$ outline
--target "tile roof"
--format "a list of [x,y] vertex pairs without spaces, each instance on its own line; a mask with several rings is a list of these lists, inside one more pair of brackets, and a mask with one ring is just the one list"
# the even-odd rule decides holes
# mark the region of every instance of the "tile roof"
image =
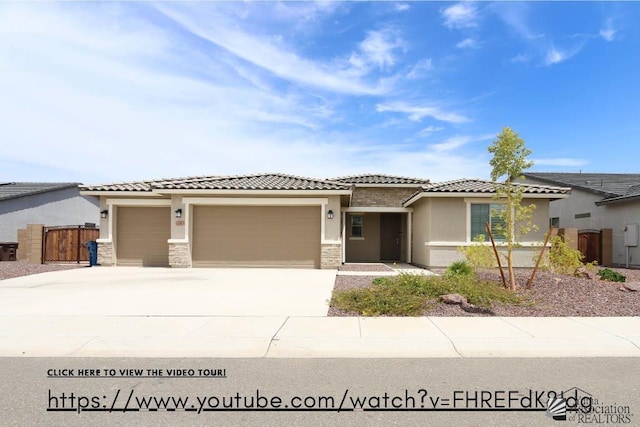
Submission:
[[[477,179],[459,179],[440,183],[436,183],[424,186],[422,192],[429,193],[495,193],[495,182]],[[570,188],[526,183],[513,183],[515,185],[523,188],[524,194],[549,194],[551,195],[566,194],[570,193]]]
[[283,174],[268,173],[262,174],[231,176],[206,176],[169,179],[161,179],[148,181],[90,186],[82,186],[83,190],[100,191],[151,191],[156,190],[160,192],[164,190],[349,190],[350,186],[342,183]]
[[4,183],[0,182],[0,200],[4,200],[27,196],[74,187],[78,186],[79,183],[54,183],[32,182],[10,182]]
[[330,178],[331,181],[334,181],[352,184],[387,184],[391,185],[396,184],[409,184],[424,185],[430,182],[428,179],[414,178],[411,177],[395,176],[380,174],[364,174],[360,175],[354,175],[334,178]]
[[606,198],[600,201],[596,202],[596,205],[600,205],[610,203],[621,202],[633,200],[640,199],[640,184],[632,186],[626,191],[624,195],[620,196],[615,196]]
[[552,184],[566,186],[602,195],[608,198],[619,196],[624,196],[630,188],[640,183],[640,174],[623,174],[601,173],[558,173],[535,172],[531,173],[524,173],[527,178],[533,179]]

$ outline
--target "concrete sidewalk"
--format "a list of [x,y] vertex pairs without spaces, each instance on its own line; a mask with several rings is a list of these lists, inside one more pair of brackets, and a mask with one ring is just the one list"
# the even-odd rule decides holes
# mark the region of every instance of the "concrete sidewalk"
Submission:
[[238,357],[242,358],[329,357],[380,357],[437,358],[484,357],[640,357],[640,317],[594,318],[530,318],[450,317],[384,318],[276,316],[92,316],[88,315],[62,316],[0,315],[0,357]]

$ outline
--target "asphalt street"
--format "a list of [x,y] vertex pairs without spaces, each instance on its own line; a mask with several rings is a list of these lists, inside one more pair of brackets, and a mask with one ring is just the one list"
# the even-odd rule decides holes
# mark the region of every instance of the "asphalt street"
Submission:
[[[319,359],[85,358],[0,358],[0,414],[3,425],[64,426],[173,425],[242,425],[269,426],[294,425],[355,426],[368,425],[508,426],[541,426],[607,424],[639,425],[640,421],[640,364],[637,358],[439,359]],[[567,421],[557,421],[545,414],[549,397],[565,397]]]

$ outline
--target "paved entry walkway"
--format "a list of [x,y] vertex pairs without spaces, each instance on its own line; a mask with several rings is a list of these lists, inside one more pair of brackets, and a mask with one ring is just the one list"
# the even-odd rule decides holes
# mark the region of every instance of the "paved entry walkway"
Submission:
[[[394,276],[402,273],[424,275],[433,275],[434,273],[426,269],[405,263],[351,263],[346,264],[347,268],[342,270],[338,271],[337,275],[362,276]],[[350,271],[349,266],[353,266],[354,270]]]

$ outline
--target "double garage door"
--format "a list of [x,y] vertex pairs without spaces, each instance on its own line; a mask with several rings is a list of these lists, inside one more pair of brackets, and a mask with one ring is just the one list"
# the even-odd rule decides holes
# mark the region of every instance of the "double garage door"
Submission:
[[320,268],[320,208],[316,206],[286,206],[195,206],[193,212],[192,257],[194,267],[203,266],[297,267]]
[[[293,267],[320,268],[320,243],[321,215],[319,206],[194,206],[192,221],[192,261],[194,267],[235,266],[240,267]],[[168,266],[168,241],[170,238],[171,210],[167,207],[119,207],[117,221],[117,265]]]

